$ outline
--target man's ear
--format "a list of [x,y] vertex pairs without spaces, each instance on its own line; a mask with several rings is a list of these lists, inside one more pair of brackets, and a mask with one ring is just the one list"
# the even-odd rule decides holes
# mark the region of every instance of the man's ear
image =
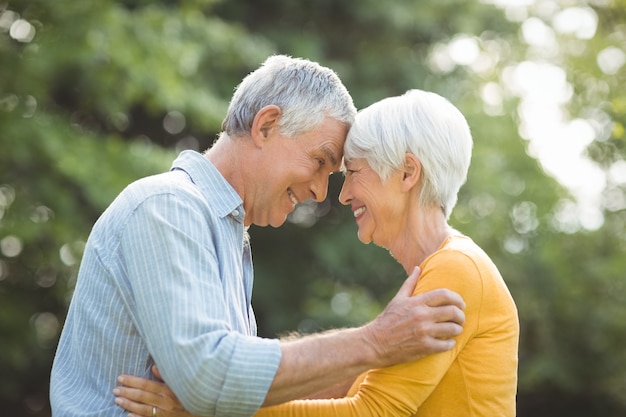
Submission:
[[282,114],[281,108],[275,105],[267,105],[258,111],[254,118],[251,129],[251,136],[254,142],[258,146],[263,146],[264,141],[268,139],[272,133],[278,131],[278,123]]
[[405,162],[403,168],[402,191],[408,191],[420,182],[422,167],[421,163],[415,155],[411,153],[405,153]]

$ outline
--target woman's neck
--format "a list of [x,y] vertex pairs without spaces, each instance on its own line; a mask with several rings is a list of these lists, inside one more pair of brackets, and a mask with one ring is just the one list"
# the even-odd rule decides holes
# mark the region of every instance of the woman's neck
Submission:
[[456,233],[447,223],[444,213],[438,207],[428,208],[421,207],[413,211],[414,214],[408,218],[402,233],[389,249],[392,255],[403,267],[408,275],[411,273],[414,267],[419,265],[429,256],[435,252],[448,237]]

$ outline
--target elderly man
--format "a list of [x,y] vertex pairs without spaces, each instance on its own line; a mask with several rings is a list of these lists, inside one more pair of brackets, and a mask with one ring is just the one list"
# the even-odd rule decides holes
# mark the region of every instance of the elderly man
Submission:
[[174,161],[171,171],[137,181],[125,189],[97,221],[88,240],[73,297],[53,365],[51,380],[51,403],[54,416],[120,416],[124,411],[115,404],[112,392],[121,373],[149,377],[151,365],[156,363],[163,377],[187,409],[197,415],[226,416],[250,416],[262,405],[275,404],[310,394],[370,369],[402,362],[451,348],[464,320],[462,299],[455,293],[442,289],[416,297],[410,297],[418,275],[414,272],[381,315],[364,326],[284,341],[256,337],[256,323],[250,302],[253,274],[247,228],[251,225],[280,227],[297,204],[307,199],[325,200],[329,175],[340,169],[344,140],[356,113],[349,94],[333,71],[310,61],[275,55],[244,79],[234,94],[217,141],[204,155],[186,150]]

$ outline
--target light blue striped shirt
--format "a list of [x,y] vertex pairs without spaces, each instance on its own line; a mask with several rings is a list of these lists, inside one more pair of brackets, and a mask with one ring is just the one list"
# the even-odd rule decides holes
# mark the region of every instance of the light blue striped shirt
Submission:
[[241,198],[210,162],[197,152],[184,151],[174,163],[170,172],[142,179],[128,186],[96,222],[87,243],[74,292],[52,369],[50,395],[53,417],[89,416],[123,416],[124,410],[115,405],[112,390],[117,385],[116,378],[122,373],[150,377],[150,367],[155,361],[163,376],[186,408],[194,414],[216,416],[251,416],[262,403],[280,362],[280,348],[277,340],[257,338],[255,318],[250,302],[253,282],[253,272],[250,248],[245,238],[244,213]]

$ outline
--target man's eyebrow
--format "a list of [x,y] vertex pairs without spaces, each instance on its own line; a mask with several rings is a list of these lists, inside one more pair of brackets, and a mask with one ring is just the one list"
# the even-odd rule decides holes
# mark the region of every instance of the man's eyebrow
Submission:
[[329,147],[325,146],[324,146],[322,150],[326,155],[330,161],[333,166],[337,166],[338,164],[337,158],[334,153]]

